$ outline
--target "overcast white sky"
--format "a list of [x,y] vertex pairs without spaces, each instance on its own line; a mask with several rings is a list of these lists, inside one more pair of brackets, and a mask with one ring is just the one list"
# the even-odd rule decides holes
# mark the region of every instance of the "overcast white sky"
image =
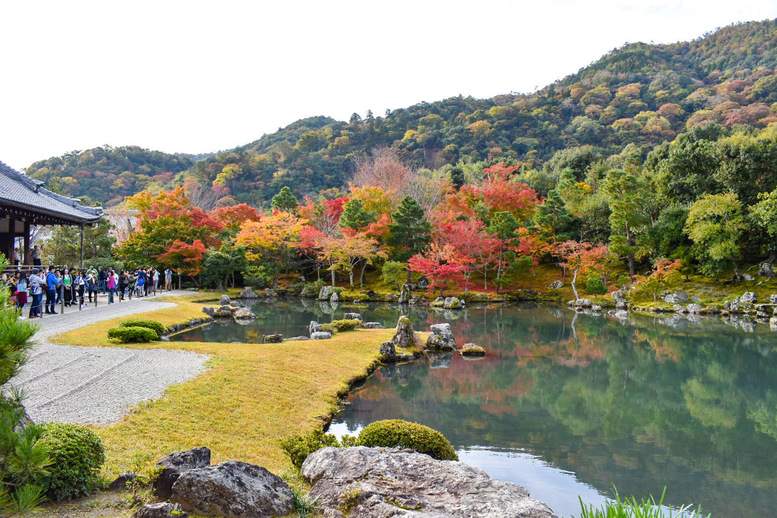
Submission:
[[101,145],[136,145],[169,152],[208,152],[243,145],[303,117],[323,114],[347,121],[352,112],[382,114],[387,110],[462,94],[483,97],[512,92],[530,92],[580,69],[611,49],[635,41],[662,43],[689,40],[732,22],[777,18],[775,0],[646,0],[642,1],[562,0],[458,0],[256,1],[59,1],[1,1],[0,8],[0,160],[19,170],[40,159]]

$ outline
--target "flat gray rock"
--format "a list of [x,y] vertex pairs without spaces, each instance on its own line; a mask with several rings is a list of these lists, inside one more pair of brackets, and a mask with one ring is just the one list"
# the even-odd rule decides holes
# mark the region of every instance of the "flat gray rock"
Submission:
[[311,496],[320,503],[325,518],[342,518],[344,509],[348,509],[352,518],[422,517],[435,518],[465,517],[470,518],[555,518],[554,513],[543,503],[530,498],[527,489],[513,483],[491,479],[483,470],[458,462],[436,460],[426,455],[407,450],[384,448],[351,447],[347,448],[324,448],[309,455],[302,467],[302,474],[312,485]]

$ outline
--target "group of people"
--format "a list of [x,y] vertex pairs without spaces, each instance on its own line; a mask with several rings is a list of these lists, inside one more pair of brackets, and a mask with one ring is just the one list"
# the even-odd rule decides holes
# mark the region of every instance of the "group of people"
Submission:
[[[47,271],[37,267],[33,268],[29,277],[22,271],[17,271],[10,278],[4,273],[2,282],[11,292],[11,301],[20,311],[29,301],[30,305],[29,319],[40,318],[45,295],[45,314],[57,314],[56,305],[62,303],[66,306],[76,306],[85,307],[87,303],[91,303],[93,298],[96,303],[99,293],[108,294],[108,303],[114,303],[116,293],[122,301],[126,296],[131,299],[133,295],[141,297],[157,293],[162,274],[155,268],[139,268],[133,271],[122,270],[119,274],[113,268],[91,267],[87,270],[79,270],[75,268],[50,266]],[[169,268],[164,272],[165,290],[172,290],[173,271]]]

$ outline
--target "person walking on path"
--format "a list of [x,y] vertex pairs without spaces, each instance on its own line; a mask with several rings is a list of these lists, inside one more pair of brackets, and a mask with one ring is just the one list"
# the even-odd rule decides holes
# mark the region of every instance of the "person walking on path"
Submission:
[[25,272],[17,272],[16,289],[15,296],[16,294],[16,304],[17,308],[21,311],[27,302],[28,296],[28,284]]
[[98,281],[98,293],[106,294],[106,287],[107,289],[106,282],[108,277],[108,273],[104,270],[102,266],[99,266],[97,275]]
[[58,314],[55,310],[56,304],[57,289],[61,281],[57,276],[54,266],[50,266],[48,274],[46,276],[46,305],[45,314]]
[[85,277],[86,273],[83,269],[77,275],[74,282],[75,290],[75,294],[77,295],[79,307],[82,308],[86,307],[84,298],[86,285]]
[[159,272],[156,268],[152,268],[153,290],[155,296],[159,285],[159,283],[160,277]]
[[172,285],[173,273],[172,269],[168,267],[165,271],[165,291],[171,291],[172,289]]
[[65,266],[64,271],[62,278],[62,282],[64,303],[65,306],[70,306],[73,301],[72,291],[73,279],[69,269]]
[[43,295],[43,287],[45,284],[45,280],[38,275],[42,272],[37,268],[33,268],[28,284],[28,293],[32,298],[32,302],[29,315],[29,319],[36,318],[40,318],[41,314],[41,306]]
[[112,304],[114,301],[114,294],[116,290],[117,286],[117,277],[115,273],[112,268],[107,274],[106,284],[109,297],[109,304]]
[[92,296],[94,293],[95,301],[97,300],[97,287],[96,270],[92,269],[94,271],[88,271],[86,275],[86,287],[88,294],[89,303],[92,303]]

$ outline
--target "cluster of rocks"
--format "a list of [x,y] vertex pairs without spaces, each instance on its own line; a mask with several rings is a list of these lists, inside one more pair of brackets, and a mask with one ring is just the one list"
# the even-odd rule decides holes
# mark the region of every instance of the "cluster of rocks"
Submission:
[[207,516],[262,518],[272,516],[284,516],[292,511],[293,494],[286,482],[262,467],[238,461],[230,461],[215,465],[210,465],[211,453],[206,446],[171,454],[160,460],[156,465],[162,470],[154,485],[154,491],[157,497],[170,502],[148,505],[136,511],[132,518],[168,518],[185,516],[188,512]]
[[455,309],[464,309],[466,305],[466,302],[456,297],[438,297],[430,304],[432,308]]
[[[220,319],[231,318],[238,322],[256,319],[256,315],[249,309],[245,307],[233,305],[229,295],[222,295],[220,302],[220,306],[218,308],[210,307],[204,307],[203,312],[207,315],[213,318]],[[253,292],[250,288],[247,288],[242,291],[250,290]]]
[[[324,329],[327,324],[322,324],[315,321],[311,321],[308,328],[309,338],[315,340],[332,339],[332,332]],[[364,322],[361,313],[346,313],[342,316],[344,320],[355,320],[361,323],[356,327],[367,329],[382,329],[383,325],[378,322]],[[304,337],[295,337],[299,339]]]
[[[545,504],[531,498],[527,490],[515,484],[491,479],[484,471],[459,462],[436,460],[429,456],[406,449],[386,448],[359,447],[323,448],[309,455],[302,466],[301,473],[311,487],[310,498],[318,504],[325,518],[393,516],[419,516],[434,517],[453,516],[482,517],[555,518],[554,514]],[[268,518],[272,516],[285,516],[293,511],[293,493],[287,483],[261,466],[235,461],[210,465],[210,449],[203,447],[168,455],[156,463],[162,470],[154,488],[157,497],[165,502],[147,505],[137,510],[132,518],[186,518],[188,513],[220,517]]]
[[[424,346],[414,331],[409,318],[401,316],[398,322],[395,335],[391,341],[385,342],[381,345],[380,350],[383,361],[392,363],[412,360],[422,355],[422,350],[428,353],[445,353],[457,351],[463,356],[474,357],[481,357],[486,355],[485,349],[473,343],[466,343],[460,350],[449,323],[434,324],[430,326],[430,332]],[[397,352],[397,348],[409,349],[414,352],[401,354]]]

